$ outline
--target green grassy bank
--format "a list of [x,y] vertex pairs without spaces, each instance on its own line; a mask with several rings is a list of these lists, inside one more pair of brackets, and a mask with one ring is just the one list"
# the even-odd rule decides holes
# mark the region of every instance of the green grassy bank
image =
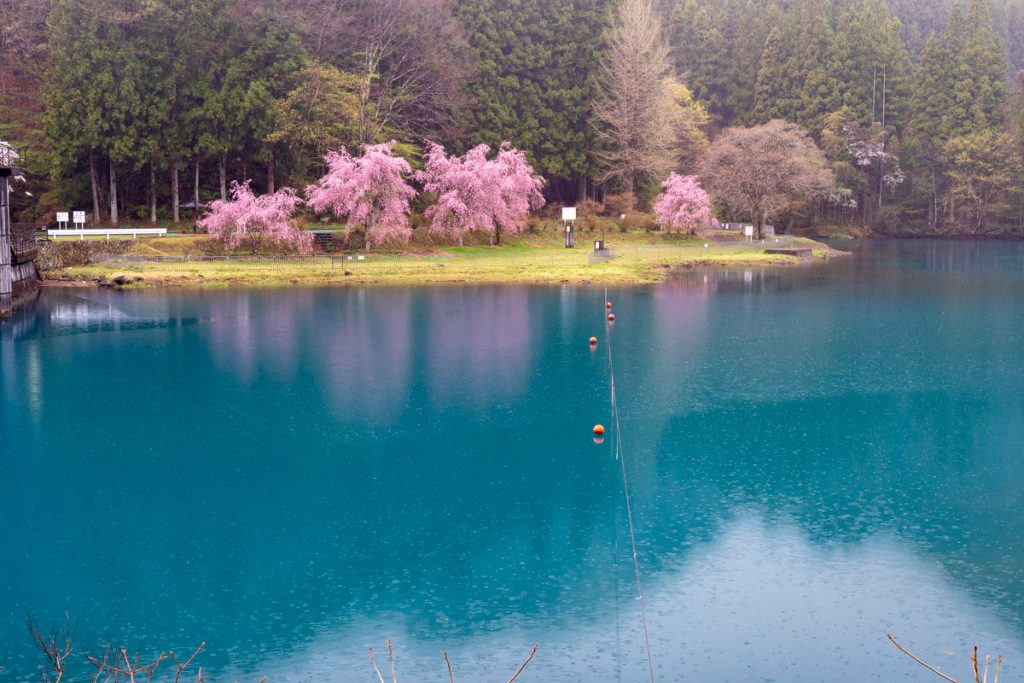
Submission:
[[[401,248],[305,257],[279,257],[244,254],[209,254],[209,246],[202,237],[173,237],[136,240],[103,254],[100,244],[88,248],[97,255],[80,264],[54,268],[44,273],[49,281],[112,284],[123,287],[210,286],[265,286],[343,284],[425,285],[457,283],[638,284],[660,281],[676,268],[794,265],[804,262],[793,256],[764,253],[764,245],[745,243],[728,244],[643,232],[615,234],[607,241],[615,256],[607,260],[593,259],[590,239],[580,239],[578,249],[565,249],[558,233],[527,235],[498,246],[437,247],[427,244],[411,244]],[[800,238],[791,246],[812,247],[815,259],[827,258],[831,252],[826,245]]]

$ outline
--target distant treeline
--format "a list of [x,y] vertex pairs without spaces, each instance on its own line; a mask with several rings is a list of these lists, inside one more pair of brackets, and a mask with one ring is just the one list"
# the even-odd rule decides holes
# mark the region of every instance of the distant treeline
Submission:
[[[23,217],[59,206],[91,207],[97,218],[178,219],[180,202],[221,197],[230,180],[252,178],[258,191],[305,183],[322,174],[325,151],[393,139],[414,162],[428,139],[455,151],[506,140],[526,151],[552,199],[569,202],[623,191],[605,168],[609,138],[598,115],[617,0],[0,0],[0,136],[28,147],[32,194],[12,198]],[[698,113],[685,119],[713,140],[723,128],[786,119],[807,128],[833,167],[840,188],[827,199],[794,205],[781,222],[796,225],[828,222],[926,234],[1024,233],[1024,85],[1017,71],[1024,63],[1024,0],[654,0],[655,14],[676,80],[690,89],[677,97]],[[697,151],[678,156],[678,172],[696,172],[700,159]],[[653,176],[641,187],[629,184],[643,204],[657,192]]]

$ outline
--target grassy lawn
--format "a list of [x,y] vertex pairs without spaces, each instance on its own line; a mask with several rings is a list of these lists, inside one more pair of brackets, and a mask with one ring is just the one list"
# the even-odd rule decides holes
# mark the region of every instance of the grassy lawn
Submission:
[[[562,232],[553,228],[504,239],[500,246],[490,246],[481,235],[473,235],[464,248],[435,241],[428,232],[417,230],[409,244],[376,246],[369,255],[356,251],[303,258],[244,257],[221,260],[192,260],[216,253],[205,234],[142,238],[119,244],[118,257],[47,273],[48,278],[111,282],[116,279],[130,287],[184,286],[263,286],[341,284],[386,284],[403,285],[465,283],[636,284],[660,281],[675,267],[727,267],[789,265],[801,262],[792,256],[763,254],[763,246],[744,243],[727,244],[675,234],[641,231],[627,233],[619,231],[577,233],[577,249],[565,250]],[[603,238],[616,255],[612,260],[590,263],[593,241]],[[817,258],[828,256],[827,246],[799,237],[795,244],[812,247]],[[92,252],[104,252],[97,245]]]
[[[689,244],[652,244],[636,242],[633,246],[617,246],[617,257],[609,261],[589,263],[590,249],[569,250],[544,245],[516,244],[497,247],[477,246],[418,253],[411,250],[401,254],[372,253],[361,261],[358,254],[289,259],[258,258],[251,260],[175,261],[109,262],[69,268],[54,274],[79,280],[106,281],[122,278],[131,287],[180,286],[264,286],[342,284],[408,285],[469,283],[638,284],[660,281],[675,267],[727,267],[789,265],[800,263],[795,257],[764,254],[760,247]],[[133,246],[132,257],[173,256],[167,243],[158,237]],[[825,257],[824,245],[815,255]]]

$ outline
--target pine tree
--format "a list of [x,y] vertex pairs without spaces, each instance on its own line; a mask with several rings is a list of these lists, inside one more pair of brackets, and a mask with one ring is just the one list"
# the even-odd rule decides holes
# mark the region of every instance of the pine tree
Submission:
[[462,23],[477,57],[476,74],[469,88],[475,106],[463,116],[469,139],[496,147],[504,140],[525,151],[538,171],[550,179],[554,192],[570,197],[580,196],[586,179],[597,176],[596,156],[597,140],[591,121],[593,100],[596,94],[595,70],[604,32],[609,20],[612,0],[571,0],[555,3],[548,0],[519,0],[511,4],[497,0],[455,0],[455,15]]
[[907,77],[908,57],[901,40],[899,22],[891,18],[883,0],[850,0],[838,7],[835,22],[835,40],[832,47],[829,74],[836,107],[845,110],[850,118],[865,126],[882,121],[884,112],[885,125],[899,129],[905,123],[908,82]]
[[964,84],[969,94],[968,115],[975,126],[998,126],[1002,121],[1007,93],[1007,64],[1005,50],[994,30],[986,0],[970,0],[963,29],[964,43],[962,56]]
[[836,94],[830,87],[828,68],[833,37],[830,21],[830,9],[826,0],[798,0],[784,14],[780,23],[772,30],[767,39],[758,76],[754,114],[755,121],[763,122],[777,118],[795,122],[814,130],[819,129],[824,116],[835,109]]

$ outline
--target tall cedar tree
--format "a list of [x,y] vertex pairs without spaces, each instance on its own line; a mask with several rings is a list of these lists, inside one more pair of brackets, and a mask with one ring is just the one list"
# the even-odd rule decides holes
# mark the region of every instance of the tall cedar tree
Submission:
[[596,177],[598,140],[592,124],[592,105],[597,93],[595,71],[602,44],[601,37],[608,22],[613,0],[521,0],[513,4],[500,0],[454,0],[456,15],[464,27],[476,57],[476,73],[469,87],[475,105],[465,113],[464,125],[471,141],[496,147],[505,140],[526,152],[537,171],[549,179],[552,192],[568,199],[582,196],[586,179]]

